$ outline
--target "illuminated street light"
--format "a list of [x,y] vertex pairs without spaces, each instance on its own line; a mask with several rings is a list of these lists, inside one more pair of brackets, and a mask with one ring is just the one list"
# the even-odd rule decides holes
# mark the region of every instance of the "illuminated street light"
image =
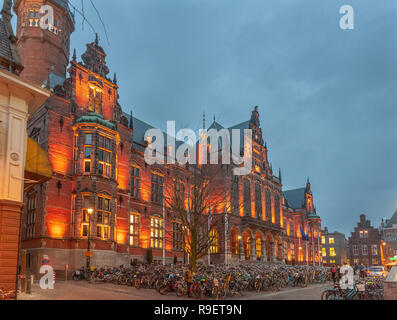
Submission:
[[87,251],[86,255],[87,259],[86,263],[87,271],[87,277],[90,270],[90,259],[91,255],[90,248],[90,239],[91,221],[91,217],[93,213],[93,209],[91,208],[90,207],[87,211],[89,223],[88,232],[88,238]]

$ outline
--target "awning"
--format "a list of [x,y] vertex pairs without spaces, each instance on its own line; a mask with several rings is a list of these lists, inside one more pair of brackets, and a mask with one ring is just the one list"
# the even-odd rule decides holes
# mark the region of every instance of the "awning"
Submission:
[[37,142],[30,138],[28,138],[27,145],[26,159],[25,172],[25,190],[31,188],[34,184],[46,182],[51,179],[53,174],[51,164],[49,160],[46,152]]

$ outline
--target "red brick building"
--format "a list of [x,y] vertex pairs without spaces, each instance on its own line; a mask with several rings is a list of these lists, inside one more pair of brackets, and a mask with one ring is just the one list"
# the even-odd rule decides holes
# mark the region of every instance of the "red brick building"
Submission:
[[[25,208],[22,233],[23,245],[28,251],[27,265],[31,272],[37,273],[42,255],[46,254],[51,257],[56,270],[63,270],[67,263],[71,270],[85,265],[85,252],[88,246],[88,234],[93,253],[92,266],[128,264],[135,259],[144,261],[147,248],[153,248],[154,260],[161,261],[163,257],[163,238],[167,263],[171,263],[175,256],[182,262],[186,257],[180,241],[181,225],[162,204],[162,197],[177,173],[186,191],[189,174],[185,167],[176,165],[148,165],[144,160],[144,151],[147,146],[143,134],[153,126],[123,112],[118,100],[118,87],[116,76],[110,79],[105,53],[98,40],[88,44],[80,62],[75,51],[68,69],[70,36],[73,31],[73,18],[63,0],[45,1],[55,7],[56,23],[46,31],[38,27],[36,13],[44,1],[36,0],[17,0],[14,9],[18,16],[18,46],[25,69],[21,76],[40,85],[44,85],[52,91],[52,96],[34,116],[29,123],[28,134],[47,150],[54,174],[52,181],[37,186],[25,194]],[[216,241],[212,249],[211,263],[251,261],[273,262],[302,261],[297,250],[291,251],[290,243],[298,247],[299,227],[303,226],[308,233],[312,232],[317,238],[321,229],[321,221],[315,213],[309,182],[298,206],[289,205],[288,194],[283,195],[281,175],[275,176],[268,159],[268,149],[264,142],[259,120],[258,108],[254,108],[250,120],[227,129],[253,129],[253,169],[251,175],[244,177],[233,176],[230,167],[223,178],[230,196],[224,201],[230,203],[229,210],[223,208],[215,209],[214,216],[228,213],[230,227],[226,231],[224,225],[213,231]],[[210,128],[223,129],[221,125],[214,121]]]

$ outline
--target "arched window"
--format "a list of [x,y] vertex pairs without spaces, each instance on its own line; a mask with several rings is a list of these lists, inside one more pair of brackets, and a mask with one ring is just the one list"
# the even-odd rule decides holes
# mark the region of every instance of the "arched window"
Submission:
[[211,254],[215,254],[219,253],[220,244],[220,239],[218,230],[216,228],[212,228],[210,232],[210,252]]
[[260,237],[258,236],[256,239],[255,246],[256,252],[256,256],[259,260],[262,256],[262,241]]

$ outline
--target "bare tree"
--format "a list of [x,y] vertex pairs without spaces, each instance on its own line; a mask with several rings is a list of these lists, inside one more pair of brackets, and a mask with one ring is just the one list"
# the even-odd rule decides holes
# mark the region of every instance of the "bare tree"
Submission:
[[[173,183],[167,192],[166,199],[167,206],[171,211],[174,217],[180,221],[183,227],[183,239],[185,239],[185,252],[190,256],[190,263],[195,272],[197,268],[197,261],[208,253],[211,245],[215,245],[220,246],[220,239],[215,239],[210,237],[210,230],[221,225],[224,215],[219,213],[223,213],[227,210],[226,191],[226,184],[224,170],[221,165],[208,165],[200,167],[193,166],[189,166],[189,175],[186,191],[180,181],[178,174],[174,175]],[[209,217],[209,212],[211,212],[211,220]]]

